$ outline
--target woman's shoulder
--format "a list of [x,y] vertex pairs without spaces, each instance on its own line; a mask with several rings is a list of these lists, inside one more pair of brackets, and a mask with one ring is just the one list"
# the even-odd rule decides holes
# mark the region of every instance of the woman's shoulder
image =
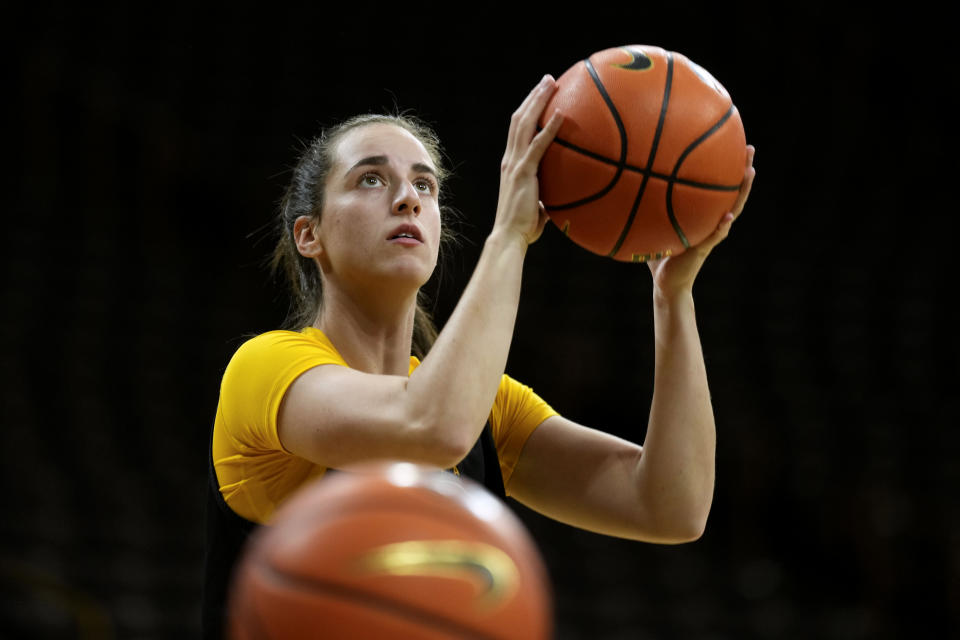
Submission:
[[269,347],[275,345],[293,345],[300,344],[308,346],[333,348],[332,344],[322,331],[313,327],[307,327],[299,329],[276,329],[254,334],[248,334],[237,350]]
[[327,360],[334,363],[343,363],[342,357],[322,331],[312,327],[307,327],[300,330],[276,329],[257,334],[247,338],[238,348],[231,359],[231,364],[252,360],[260,361],[278,359],[284,360],[306,358]]

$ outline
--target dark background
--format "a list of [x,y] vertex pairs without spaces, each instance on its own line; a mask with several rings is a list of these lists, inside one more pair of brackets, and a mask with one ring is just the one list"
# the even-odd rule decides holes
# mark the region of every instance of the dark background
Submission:
[[[2,265],[2,510],[0,514],[0,637],[183,638],[198,633],[206,447],[223,368],[244,335],[277,327],[287,310],[283,289],[261,265],[272,248],[269,227],[298,148],[324,125],[361,111],[407,108],[436,125],[456,174],[450,185],[465,240],[446,265],[434,312],[444,321],[470,273],[495,211],[499,164],[510,114],[543,73],[558,75],[591,52],[621,44],[656,44],[685,54],[711,71],[729,90],[743,117],[758,174],[748,209],[702,271],[695,292],[718,426],[718,472],[714,506],[705,536],[691,545],[659,546],[610,539],[563,526],[517,507],[542,549],[555,585],[558,638],[892,638],[958,634],[960,555],[955,377],[957,312],[952,304],[953,154],[952,54],[937,17],[914,5],[888,17],[808,4],[765,14],[729,6],[695,7],[428,6],[192,7],[158,4],[124,10],[53,9],[10,14],[5,61],[6,155]],[[566,416],[641,442],[653,378],[649,271],[591,255],[550,227],[526,259],[524,295],[507,372],[532,386]]]

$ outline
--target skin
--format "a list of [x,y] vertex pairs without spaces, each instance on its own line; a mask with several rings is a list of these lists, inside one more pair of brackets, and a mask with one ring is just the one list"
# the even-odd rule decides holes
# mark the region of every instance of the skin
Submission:
[[[289,451],[324,466],[337,468],[372,459],[402,459],[448,468],[460,461],[478,438],[492,406],[507,359],[520,296],[522,268],[527,249],[541,235],[547,218],[538,197],[537,166],[562,122],[556,113],[539,133],[536,124],[557,83],[546,75],[513,114],[501,167],[501,183],[495,219],[469,283],[431,351],[408,377],[416,294],[436,265],[440,233],[440,218],[436,192],[426,187],[433,161],[414,135],[392,125],[378,124],[351,131],[338,143],[320,224],[303,216],[293,227],[300,253],[317,261],[324,281],[324,305],[315,325],[326,333],[351,368],[330,365],[315,367],[298,378],[287,391],[277,419],[280,440]],[[746,202],[754,175],[750,148],[739,200],[708,239],[680,255],[651,262],[656,354],[653,398],[643,447],[556,415],[544,421],[527,440],[507,488],[510,495],[545,515],[598,533],[662,543],[685,542],[702,535],[713,497],[715,430],[692,293],[693,283],[708,254],[724,239]],[[390,239],[400,224],[415,226],[420,242]]]

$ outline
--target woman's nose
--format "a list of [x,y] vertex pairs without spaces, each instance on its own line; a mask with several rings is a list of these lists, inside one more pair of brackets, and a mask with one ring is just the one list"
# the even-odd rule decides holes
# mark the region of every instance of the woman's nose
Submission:
[[398,192],[396,196],[393,209],[395,214],[408,214],[419,215],[421,208],[421,202],[419,194],[411,183],[405,181],[400,184]]

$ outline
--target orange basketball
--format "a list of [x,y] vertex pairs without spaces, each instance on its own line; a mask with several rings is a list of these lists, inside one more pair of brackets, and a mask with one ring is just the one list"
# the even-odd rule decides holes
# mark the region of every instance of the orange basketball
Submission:
[[539,166],[540,196],[551,219],[571,240],[594,253],[623,261],[640,262],[682,252],[706,238],[735,203],[743,176],[747,152],[743,124],[727,90],[705,70],[681,54],[646,45],[631,45],[599,51],[572,66],[558,80],[559,87],[541,117],[541,128],[556,107],[566,118]]
[[544,562],[526,529],[508,507],[478,484],[444,472],[406,463],[389,463],[334,473],[304,486],[277,511],[270,525],[256,530],[241,557],[231,588],[228,619],[231,638],[303,639],[308,638],[461,638],[546,639],[552,635],[552,598]]

